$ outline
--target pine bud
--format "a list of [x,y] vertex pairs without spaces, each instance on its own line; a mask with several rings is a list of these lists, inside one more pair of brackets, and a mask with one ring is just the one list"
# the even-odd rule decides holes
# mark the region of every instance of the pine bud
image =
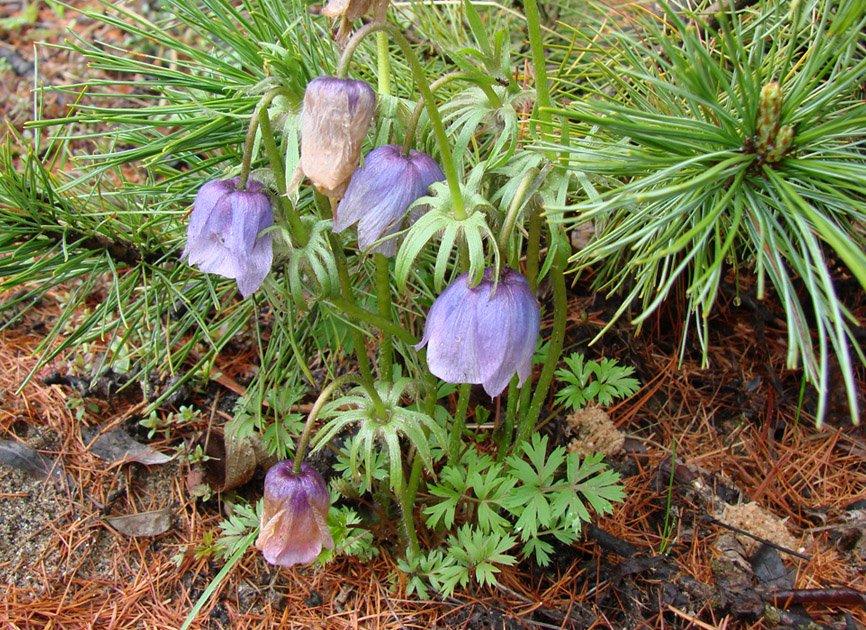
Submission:
[[781,127],[776,135],[774,144],[770,147],[765,160],[770,163],[777,162],[782,159],[791,147],[794,136],[793,126],[786,125]]
[[759,101],[756,130],[756,142],[758,153],[765,154],[777,131],[781,114],[782,102],[782,92],[778,81],[771,81],[762,88]]

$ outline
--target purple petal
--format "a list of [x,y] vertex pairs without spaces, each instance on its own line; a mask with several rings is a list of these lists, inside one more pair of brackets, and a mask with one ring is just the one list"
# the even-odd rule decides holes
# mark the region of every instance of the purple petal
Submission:
[[262,192],[244,192],[236,191],[230,197],[232,212],[231,228],[227,244],[235,271],[238,287],[243,297],[247,297],[257,290],[270,270],[272,262],[272,236],[268,233],[259,238],[258,235],[263,229],[271,226],[273,221],[271,205],[267,195]]
[[477,320],[476,351],[481,367],[480,382],[491,397],[498,395],[507,385],[514,373],[514,368],[509,363],[508,358],[510,342],[515,335],[514,327],[509,310],[509,305],[504,302],[501,285],[497,289],[496,293],[491,300],[490,292],[491,286],[484,297],[479,300]]
[[326,524],[322,523],[317,511],[308,505],[300,509],[283,509],[263,525],[255,545],[261,550],[266,561],[277,566],[289,567],[314,561],[321,551],[322,547],[333,548],[333,540]]
[[256,545],[269,563],[287,567],[295,564],[313,562],[323,548],[334,549],[334,542],[326,522],[326,518],[330,500],[326,484],[317,471],[304,462],[299,473],[292,472],[292,461],[283,461],[272,467],[265,477],[265,497],[260,530]]
[[[356,170],[337,209],[334,226],[334,232],[339,232],[358,222],[358,245],[363,250],[367,250],[376,242],[399,231],[404,217],[410,205],[425,194],[430,184],[445,177],[433,159],[419,151],[410,151],[408,158],[403,156],[401,147],[394,145],[384,145],[373,150],[366,157],[364,166]],[[392,257],[396,252],[397,241],[390,239],[371,250]]]
[[[184,251],[190,264],[198,267],[202,272],[219,274],[225,277],[234,278],[235,274],[226,244],[229,235],[231,223],[231,205],[228,195],[222,195],[206,215],[204,206],[200,206],[197,224],[198,232],[194,233],[189,228],[187,245]],[[195,216],[196,207],[192,212]]]
[[467,287],[468,271],[452,282],[432,305],[427,318],[424,337],[416,349],[427,345],[427,362],[431,373],[447,382],[460,383],[481,383],[481,369],[478,363],[475,342],[478,292]]
[[517,370],[520,386],[531,373],[531,362],[540,327],[540,314],[536,300],[529,287],[528,282],[518,273],[508,269],[502,273],[495,293],[489,303],[492,307],[479,314],[479,325],[478,354],[487,358],[487,366],[493,370],[483,376],[482,383],[486,392],[493,398],[503,391]]
[[235,189],[230,180],[212,180],[204,184],[199,190],[195,199],[187,230],[188,239],[203,236],[202,231],[212,212],[215,208],[219,207],[224,196]]
[[493,268],[487,268],[478,287],[467,287],[468,273],[462,274],[436,299],[430,309],[425,325],[424,337],[415,349],[426,346],[428,366],[432,373],[447,382],[482,384],[489,395],[496,396],[502,392],[517,371],[521,386],[531,372],[531,362],[540,327],[540,314],[537,302],[526,280],[515,270],[504,270],[495,292],[493,292]]

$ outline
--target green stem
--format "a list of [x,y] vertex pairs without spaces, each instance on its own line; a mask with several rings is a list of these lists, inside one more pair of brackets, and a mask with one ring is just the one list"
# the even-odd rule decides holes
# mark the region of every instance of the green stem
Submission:
[[476,83],[486,95],[490,104],[493,109],[500,109],[504,106],[501,100],[491,84],[480,81]]
[[[392,307],[390,278],[388,258],[382,254],[374,253],[374,260],[376,271],[376,287],[377,305],[379,316],[390,322],[392,318]],[[393,351],[393,345],[391,335],[387,328],[380,328],[380,347],[379,360],[381,377],[385,381],[391,381],[392,377]]]
[[310,411],[302,433],[299,439],[292,470],[296,473],[300,473],[300,468],[306,452],[306,448],[310,438],[312,430],[319,413],[329,397],[337,387],[356,378],[351,375],[344,375],[337,378],[323,389]]
[[523,206],[526,194],[532,182],[538,171],[533,167],[525,173],[518,186],[508,210],[501,230],[498,244],[501,258],[508,261],[509,241],[518,213]]
[[[534,429],[540,412],[541,407],[546,398],[549,387],[558,364],[564,340],[567,317],[567,297],[565,280],[561,257],[561,253],[557,251],[550,254],[554,257],[550,270],[550,276],[553,290],[554,308],[554,317],[553,328],[548,346],[548,352],[542,372],[537,382],[530,407],[527,413],[521,417],[515,442],[518,446],[526,441]],[[556,241],[551,233],[551,242]]]
[[[335,257],[343,300],[349,304],[356,305],[350,279],[347,262],[339,240],[332,232],[329,236],[332,250]],[[350,330],[360,371],[363,379],[372,384],[373,379],[369,359],[366,352],[366,347],[363,332],[356,326],[350,326]],[[381,398],[371,384],[367,390],[374,404],[378,418],[384,421],[387,417],[387,411]],[[336,205],[336,200],[331,199],[331,203]]]
[[454,218],[460,221],[465,220],[467,216],[459,180],[451,153],[445,128],[433,98],[431,90],[423,70],[408,41],[398,28],[388,23],[369,23],[357,31],[348,42],[338,65],[337,76],[346,77],[352,56],[360,43],[369,33],[384,31],[398,44],[410,66],[416,84],[425,103],[440,153],[441,165],[449,186]]
[[[516,413],[517,413],[519,397],[517,383],[518,379],[514,377],[509,384],[508,397],[505,419],[498,436],[497,461],[501,461],[507,453],[512,443]],[[523,388],[528,390],[530,388]]]
[[465,421],[468,408],[471,384],[460,384],[459,396],[449,439],[449,447],[448,451],[450,460],[455,463],[459,457],[461,444],[465,427]]
[[407,560],[420,556],[420,546],[415,528],[414,515],[415,500],[423,466],[423,460],[416,455],[413,464],[408,483],[400,495],[400,500],[401,510],[403,514],[403,523],[405,530],[408,545],[407,554]]
[[534,294],[537,290],[539,267],[539,258],[542,222],[541,211],[541,207],[535,203],[530,214],[526,260],[526,277],[531,289]]
[[397,324],[384,318],[378,314],[365,309],[352,302],[338,296],[331,296],[328,299],[333,305],[343,310],[347,316],[385,330],[408,345],[416,345],[420,341],[408,331]]
[[[518,410],[516,418],[520,418],[520,419],[526,418],[529,412],[529,408],[532,390],[530,386],[521,388],[518,403]],[[514,445],[519,444],[515,440]],[[521,420],[516,420],[519,424]],[[535,424],[537,427],[537,420]]]
[[546,63],[542,37],[539,13],[536,0],[525,0],[524,7],[526,16],[535,81],[536,95],[536,109],[541,126],[542,135],[540,139],[545,140],[545,133],[551,133],[553,128],[551,113],[543,108],[549,107],[551,102],[546,69]]
[[[379,253],[374,253],[374,259],[376,274],[377,307],[380,316],[390,322],[392,306],[390,288],[390,278],[388,258]],[[387,34],[383,32],[377,32],[378,88],[380,95],[390,95],[390,67],[389,44]],[[391,335],[386,328],[380,328],[380,348],[379,357],[380,373],[383,380],[388,381],[392,380],[393,346]]]
[[[309,240],[309,233],[295,212],[287,193],[287,186],[285,176],[285,169],[282,157],[275,141],[267,109],[270,104],[270,99],[260,101],[257,113],[263,141],[274,175],[280,203],[284,216],[288,223],[292,238],[299,247],[305,247]],[[273,90],[267,94],[278,94],[277,90]]]
[[389,48],[387,35],[383,32],[377,32],[377,50],[378,72],[378,90],[381,95],[390,95],[390,65]]
[[[503,106],[498,96],[489,84],[478,81],[475,81],[475,77],[469,73],[465,72],[456,71],[444,75],[430,84],[430,92],[434,93],[443,86],[452,81],[459,79],[469,80],[480,86],[496,109]],[[403,148],[403,155],[408,156],[411,143],[414,136],[416,127],[426,103],[425,99],[421,97],[416,104],[407,127]]]
[[244,151],[242,159],[240,174],[238,179],[237,190],[245,190],[251,168],[252,153],[258,128],[258,107],[252,117],[245,138]]
[[[406,536],[409,548],[407,555],[409,559],[420,554],[420,546],[417,539],[414,520],[414,507],[418,489],[421,481],[423,469],[423,460],[415,452],[409,479],[400,498],[406,530]],[[435,379],[428,369],[424,369],[424,382],[427,387],[427,392],[424,411],[427,415],[432,417],[435,412],[437,389]],[[422,364],[426,365],[425,357],[421,356]],[[421,352],[422,356],[425,352],[422,348]]]

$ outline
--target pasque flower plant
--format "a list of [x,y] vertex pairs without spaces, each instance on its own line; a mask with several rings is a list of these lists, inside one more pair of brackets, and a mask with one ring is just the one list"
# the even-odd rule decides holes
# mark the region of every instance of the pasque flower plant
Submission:
[[[341,232],[354,223],[358,223],[358,245],[363,250],[367,250],[377,241],[398,231],[408,208],[418,199],[424,195],[431,184],[444,179],[444,174],[433,158],[421,151],[409,150],[408,156],[404,155],[402,147],[395,145],[384,145],[372,150],[365,158],[364,165],[358,168],[352,176],[343,198],[339,203],[334,221],[334,232]],[[396,254],[396,239],[389,239],[373,247],[372,251],[388,256]]]
[[230,179],[209,181],[202,186],[196,197],[187,230],[187,242],[181,257],[202,271],[236,279],[238,288],[243,297],[248,297],[258,289],[269,272],[272,262],[272,235],[262,232],[273,224],[273,211],[269,197],[262,184],[252,179],[248,180],[245,189],[238,189],[238,177]]
[[[332,0],[320,15],[292,2],[209,0],[193,11],[181,0],[165,2],[188,29],[154,29],[146,18],[106,4],[110,24],[158,42],[151,56],[76,43],[92,63],[147,97],[128,106],[129,89],[107,90],[120,106],[74,107],[57,121],[32,120],[33,133],[53,123],[64,140],[16,150],[17,132],[0,148],[1,290],[18,292],[3,304],[15,319],[61,282],[71,287],[68,313],[90,295],[91,314],[70,334],[62,317],[40,347],[44,365],[75,344],[112,340],[103,361],[135,357],[137,379],[159,372],[176,375],[145,413],[167,405],[178,386],[208,377],[232,351],[259,351],[258,360],[240,361],[252,378],[224,435],[260,438],[271,452],[296,456],[267,473],[262,515],[250,508],[229,535],[232,563],[255,541],[267,561],[284,567],[312,561],[327,547],[348,555],[361,539],[405,550],[406,591],[422,580],[445,596],[471,580],[495,585],[497,572],[531,554],[544,565],[557,545],[577,539],[579,525],[620,497],[600,458],[581,458],[540,436],[539,419],[593,397],[589,387],[614,381],[575,358],[561,363],[569,310],[566,274],[585,268],[599,292],[621,292],[622,304],[605,328],[641,302],[638,324],[673,296],[685,331],[696,321],[698,348],[713,340],[711,313],[720,296],[777,300],[787,325],[787,392],[798,369],[804,378],[796,414],[839,413],[828,405],[840,377],[856,422],[865,365],[856,289],[866,288],[866,163],[863,159],[864,0],[763,3],[713,13],[662,0],[663,14],[638,12],[618,23],[587,21],[580,33],[597,33],[578,50],[568,45],[577,31],[542,27],[537,0],[522,1],[522,19],[514,22],[499,4],[460,0],[459,9],[413,12],[417,46],[381,14],[388,0]],[[243,297],[266,288],[255,302],[214,293],[206,276],[176,261],[177,215],[196,177],[212,178],[216,168],[240,174],[206,183],[195,198],[182,257],[199,270],[232,278]],[[360,501],[330,507],[326,483],[304,460],[306,446],[336,449],[332,491]],[[532,373],[540,316],[535,290],[548,285],[542,364]],[[376,18],[359,26],[340,54],[327,16],[340,18],[340,40],[371,6]],[[394,254],[400,224],[421,195],[429,211],[411,226]],[[596,234],[574,257],[567,233],[591,220]],[[564,24],[582,22],[585,8],[559,3]],[[356,225],[361,253],[332,233]],[[299,440],[295,415],[318,393]],[[90,161],[69,152],[100,135]],[[486,405],[474,398],[471,383],[502,399]],[[187,30],[215,46],[190,46]],[[420,513],[433,531],[414,532]],[[116,176],[133,169],[147,172],[147,178]]]
[[482,384],[489,396],[496,396],[502,392],[516,372],[521,386],[530,374],[532,355],[537,342],[540,326],[540,309],[526,279],[514,269],[504,269],[496,282],[494,267],[487,267],[480,282],[476,287],[469,286],[469,273],[465,272],[452,282],[434,302],[429,311],[422,340],[415,348],[427,347],[427,360],[430,371],[445,382]]
[[[159,177],[146,194],[157,201],[152,220],[109,231],[134,237],[145,261],[131,271],[147,275],[146,312],[160,316],[161,308],[149,308],[154,298],[179,293],[173,283],[184,281],[183,308],[157,328],[167,334],[141,336],[155,348],[142,367],[204,375],[230,341],[254,339],[261,360],[225,435],[256,436],[282,458],[294,449],[294,463],[282,462],[267,472],[261,513],[233,531],[232,563],[255,541],[267,562],[285,567],[312,561],[326,548],[350,554],[366,518],[348,501],[329,509],[329,490],[320,474],[303,461],[307,444],[322,450],[346,441],[337,458],[333,491],[367,501],[375,508],[385,540],[398,541],[387,528],[400,523],[400,550],[428,567],[410,574],[447,576],[443,594],[487,566],[489,584],[497,568],[545,546],[530,535],[519,552],[517,532],[550,531],[575,519],[563,514],[529,527],[541,509],[523,510],[524,504],[505,497],[529,477],[521,461],[549,471],[532,500],[572,506],[561,499],[578,484],[560,484],[545,443],[536,440],[530,455],[525,447],[551,397],[547,395],[562,346],[567,310],[564,275],[569,249],[561,227],[547,220],[551,199],[563,204],[580,193],[551,148],[559,131],[552,125],[536,4],[525,3],[539,96],[533,113],[511,106],[508,120],[487,118],[487,112],[522,101],[520,66],[510,63],[508,49],[518,40],[503,29],[491,41],[483,29],[494,22],[478,15],[471,1],[460,3],[470,29],[465,49],[420,60],[399,28],[379,15],[355,32],[338,62],[326,20],[309,13],[277,24],[274,15],[288,16],[290,3],[265,6],[255,0],[224,19],[193,24],[199,33],[214,33],[220,64],[206,53],[172,75],[165,70],[173,64],[141,65],[139,75],[154,76],[172,89],[166,96],[179,131],[152,135],[152,145],[135,148]],[[164,253],[147,249],[169,229],[179,194],[187,195],[189,178],[215,168],[234,168],[239,161],[239,178],[207,182],[196,196],[183,255],[190,265],[234,279],[245,298],[269,280],[261,300],[234,301],[218,294],[188,269],[158,270]],[[544,368],[532,379],[532,358],[539,339],[540,313],[534,290],[541,277],[552,286],[551,324]],[[471,384],[480,384],[491,397],[508,393],[497,406],[495,431],[466,440],[468,415],[485,424],[483,404],[471,408]],[[340,34],[373,3],[382,10],[387,0],[335,0],[324,12],[341,19]],[[415,535],[421,492],[426,506],[442,514],[434,536]],[[126,302],[140,303],[132,272],[102,321],[109,321]],[[420,302],[465,270],[432,304],[419,345]],[[423,196],[427,216],[413,223],[397,253],[397,233]],[[320,390],[298,441],[294,411],[311,400],[311,387]],[[335,235],[356,224],[361,255]],[[377,35],[377,64],[369,64],[372,47],[359,47],[370,34]],[[148,133],[167,110],[153,108],[143,128]],[[454,520],[451,499],[473,503]],[[526,161],[532,139],[541,139],[537,161]],[[440,559],[421,543],[430,539],[442,546]],[[118,130],[125,147],[142,137]],[[374,133],[369,133],[378,97],[382,103]],[[375,138],[362,166],[358,167],[364,145]],[[335,74],[306,81],[324,67]],[[500,495],[481,487],[501,481]],[[64,225],[85,228],[74,215]],[[451,118],[439,111],[452,99]],[[136,116],[123,108],[121,124]],[[250,44],[249,26],[261,27]],[[397,45],[400,61],[388,65]],[[524,264],[526,277],[512,268]]]

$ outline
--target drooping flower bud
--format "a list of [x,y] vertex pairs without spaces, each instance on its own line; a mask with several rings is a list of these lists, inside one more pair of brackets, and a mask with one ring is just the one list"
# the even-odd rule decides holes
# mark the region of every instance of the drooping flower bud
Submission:
[[235,279],[243,297],[247,297],[257,290],[269,272],[272,262],[272,237],[270,233],[259,234],[273,224],[273,214],[270,199],[262,184],[253,180],[248,180],[245,190],[237,190],[238,177],[226,180],[213,180],[203,185],[197,194],[187,229],[187,243],[180,258],[203,271]]
[[301,145],[300,168],[320,192],[328,196],[341,197],[359,161],[363,141],[371,121],[375,104],[375,93],[365,82],[326,76],[320,76],[308,84],[305,92],[301,117]]
[[780,161],[789,150],[793,142],[794,134],[793,126],[785,125],[781,127],[776,135],[774,143],[768,151],[766,158],[767,163],[774,163]]
[[[396,145],[385,145],[372,150],[365,158],[364,165],[356,170],[349,183],[343,198],[339,203],[334,221],[334,231],[339,232],[358,222],[358,246],[364,251],[381,238],[397,233],[409,206],[425,194],[432,183],[443,180],[445,176],[433,158],[422,152],[410,150],[408,157],[403,156],[401,147]],[[390,239],[374,247],[373,251],[392,257],[396,252],[396,239]]]
[[782,105],[782,92],[778,81],[772,81],[763,86],[760,94],[756,128],[756,144],[758,153],[765,154],[769,143],[773,141],[778,129]]
[[430,371],[445,382],[481,384],[491,397],[500,394],[517,371],[520,386],[531,373],[531,361],[540,330],[540,310],[536,299],[524,277],[514,269],[504,269],[494,290],[494,269],[490,267],[484,270],[481,282],[475,287],[468,286],[468,272],[462,274],[447,287],[431,306],[425,325],[424,335],[416,350],[427,345],[427,360]]
[[264,485],[264,505],[259,534],[255,544],[261,550],[266,561],[272,564],[285,567],[312,562],[319,554],[322,548],[334,549],[334,542],[326,521],[330,500],[327,485],[319,473],[307,463],[302,463],[299,473],[292,472],[293,462],[286,460],[271,467],[266,474]]

